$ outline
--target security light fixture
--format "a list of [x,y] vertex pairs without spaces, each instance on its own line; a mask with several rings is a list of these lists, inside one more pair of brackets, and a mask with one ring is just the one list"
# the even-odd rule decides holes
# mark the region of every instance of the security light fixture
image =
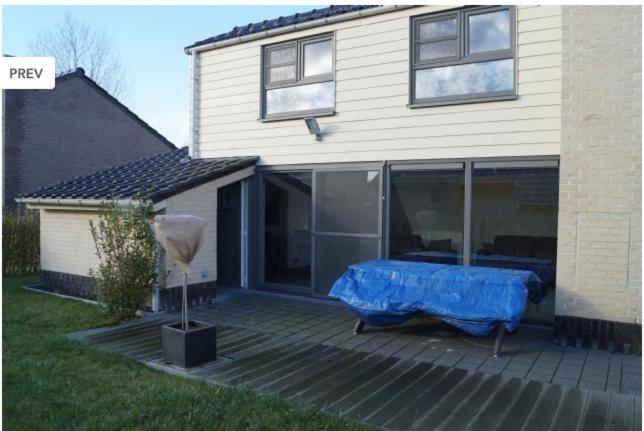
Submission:
[[322,140],[321,135],[321,131],[318,122],[316,118],[312,118],[308,117],[310,118],[304,118],[304,120],[310,134],[315,136],[316,141],[320,141]]

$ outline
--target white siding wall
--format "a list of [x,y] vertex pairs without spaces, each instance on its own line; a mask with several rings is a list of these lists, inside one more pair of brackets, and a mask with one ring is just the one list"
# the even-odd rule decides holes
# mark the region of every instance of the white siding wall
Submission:
[[[539,155],[558,155],[560,150],[561,108],[561,6],[519,6],[517,11],[518,49],[518,100],[414,109],[407,108],[409,71],[409,34],[410,16],[441,10],[445,7],[430,6],[408,9],[316,28],[200,53],[198,117],[199,140],[198,157],[260,155],[260,164],[276,164],[474,157]],[[325,139],[318,144],[308,133],[302,119],[265,123],[260,122],[260,57],[262,45],[335,30],[336,38],[336,115],[318,119]]]

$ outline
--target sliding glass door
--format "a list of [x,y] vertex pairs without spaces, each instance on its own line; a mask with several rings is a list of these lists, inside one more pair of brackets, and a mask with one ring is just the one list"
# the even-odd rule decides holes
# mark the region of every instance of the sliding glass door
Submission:
[[463,264],[463,245],[464,225],[463,221],[465,196],[464,181],[465,172],[463,163],[412,166],[392,166],[390,182],[390,230],[389,253],[391,258],[438,263]]
[[352,264],[380,257],[381,243],[382,171],[378,169],[323,170],[314,171],[315,178],[314,257],[314,295],[326,296],[336,279]]
[[[264,288],[326,296],[337,278],[352,264],[381,257],[384,250],[390,258],[435,263],[487,266],[531,270],[537,274],[548,288],[554,288],[556,272],[558,179],[558,161],[502,161],[496,162],[465,160],[460,162],[391,164],[387,181],[387,194],[383,192],[383,169],[381,165],[311,167],[297,171],[266,171],[260,173],[260,285]],[[554,295],[547,293],[542,306],[528,305],[526,317],[536,320],[552,320]],[[383,197],[386,194],[388,224],[383,228]],[[387,235],[386,250],[382,245],[385,230]]]
[[[537,321],[552,321],[554,317],[554,293],[556,274],[559,169],[557,160],[532,161],[467,161],[454,163],[420,164],[392,164],[390,172],[389,201],[388,246],[389,258],[396,259],[437,263],[472,265],[533,271],[542,280],[546,293],[539,305],[528,302],[524,318]],[[538,293],[533,293],[533,299],[539,303]]]

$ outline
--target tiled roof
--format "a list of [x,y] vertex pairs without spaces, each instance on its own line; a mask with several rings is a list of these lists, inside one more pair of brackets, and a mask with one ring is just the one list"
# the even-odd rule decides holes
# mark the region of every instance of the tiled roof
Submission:
[[97,172],[86,176],[79,177],[33,191],[22,196],[18,199],[43,199],[78,200],[85,199],[98,200],[114,197],[120,199],[133,198],[144,189],[144,195],[155,203],[194,187],[254,165],[258,158],[253,156],[243,157],[231,157],[208,159],[189,159],[187,146]]
[[199,46],[252,34],[266,31],[288,26],[326,18],[376,7],[376,5],[333,5],[328,7],[320,9],[314,9],[310,11],[277,18],[255,23],[250,23],[246,25],[238,27],[234,27],[231,31],[199,41],[185,48],[187,50]]

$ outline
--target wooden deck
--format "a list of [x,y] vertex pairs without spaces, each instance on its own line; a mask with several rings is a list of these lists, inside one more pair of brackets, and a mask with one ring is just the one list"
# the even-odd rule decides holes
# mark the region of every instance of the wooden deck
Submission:
[[[249,326],[232,326],[218,325],[218,361],[186,371],[164,364],[161,359],[161,325],[178,320],[176,316],[164,314],[142,319],[115,327],[91,330],[68,335],[73,338],[101,349],[122,354],[160,369],[225,385],[243,386],[284,398],[304,400],[331,414],[347,417],[382,429],[403,430],[566,430],[641,430],[641,399],[637,395],[585,389],[469,370],[416,360],[356,350],[259,331]],[[196,311],[194,316],[204,320],[209,316],[206,310]]]

